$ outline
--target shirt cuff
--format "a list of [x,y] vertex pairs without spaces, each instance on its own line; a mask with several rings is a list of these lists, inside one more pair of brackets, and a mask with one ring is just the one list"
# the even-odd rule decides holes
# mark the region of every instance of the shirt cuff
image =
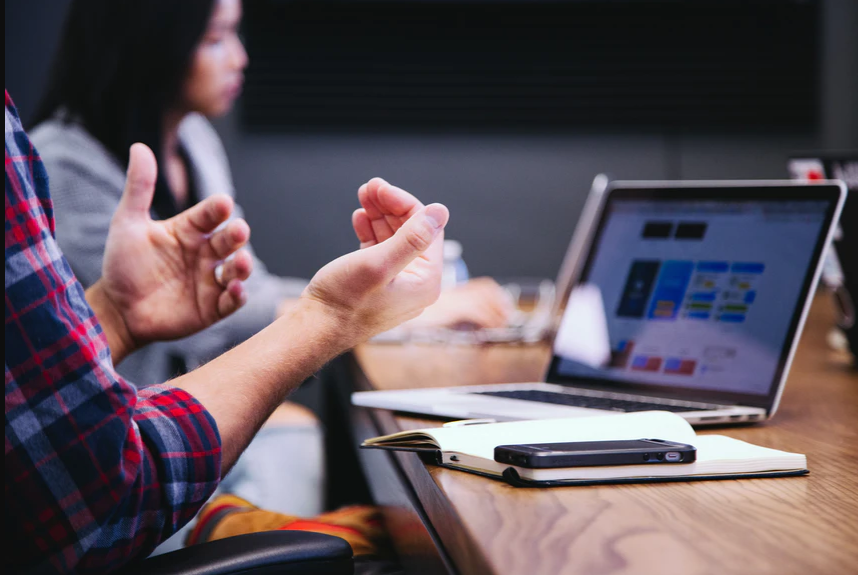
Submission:
[[212,494],[221,479],[221,440],[215,420],[202,404],[186,391],[166,384],[157,384],[139,390],[134,418],[144,442],[157,462],[164,506],[170,513],[165,526],[168,532],[175,532],[191,519]]

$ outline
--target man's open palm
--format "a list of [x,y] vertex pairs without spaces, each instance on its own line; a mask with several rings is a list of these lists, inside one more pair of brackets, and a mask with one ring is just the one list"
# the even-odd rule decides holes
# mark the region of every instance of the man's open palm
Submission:
[[143,144],[135,144],[131,149],[125,190],[111,224],[106,244],[102,275],[105,293],[124,320],[127,329],[138,345],[152,341],[174,339],[195,333],[236,311],[247,299],[242,283],[251,273],[252,259],[246,251],[238,251],[248,242],[250,231],[245,221],[237,219],[218,229],[230,217],[233,205],[230,197],[212,196],[169,220],[155,221],[149,216],[157,174],[157,165],[153,152]]

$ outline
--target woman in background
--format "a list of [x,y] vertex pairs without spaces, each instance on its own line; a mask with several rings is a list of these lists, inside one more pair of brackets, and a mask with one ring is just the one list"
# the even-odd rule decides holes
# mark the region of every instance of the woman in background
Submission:
[[[141,141],[153,150],[160,165],[153,208],[155,218],[166,219],[213,194],[235,195],[226,153],[208,119],[226,114],[240,93],[248,58],[238,34],[241,17],[241,0],[74,0],[71,7],[45,97],[38,110],[31,135],[49,173],[56,210],[57,239],[78,278],[86,287],[99,279],[108,227],[121,195],[130,145]],[[321,432],[317,421],[307,410],[294,406],[277,411],[228,477],[222,488],[270,509],[305,516],[321,512]],[[195,336],[178,341],[152,344],[126,359],[117,371],[140,386],[163,382],[214,357],[268,325],[304,288],[305,280],[277,277],[256,259],[252,276],[245,284],[249,301],[239,312]],[[466,323],[481,327],[504,326],[511,308],[503,292],[496,283],[484,280],[446,294],[415,323],[424,326],[445,326]],[[269,439],[279,446],[262,446]]]

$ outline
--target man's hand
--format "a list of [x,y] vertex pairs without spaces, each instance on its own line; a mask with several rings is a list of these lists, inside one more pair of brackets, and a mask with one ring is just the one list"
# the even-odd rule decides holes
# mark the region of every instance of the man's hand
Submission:
[[302,295],[303,300],[320,304],[327,314],[332,315],[343,331],[346,348],[419,315],[423,309],[438,299],[443,261],[443,229],[450,217],[447,208],[439,203],[425,206],[410,194],[376,177],[361,187],[358,193],[362,207],[353,213],[353,226],[361,246],[360,250],[341,257],[322,268],[314,277]]
[[246,301],[246,295],[242,283],[252,271],[252,259],[246,251],[239,251],[249,239],[250,231],[246,222],[238,219],[219,229],[232,213],[232,200],[226,196],[214,196],[165,221],[153,221],[149,213],[154,193],[157,170],[155,157],[146,145],[136,144],[131,147],[126,186],[108,232],[101,279],[87,291],[87,297],[105,328],[115,363],[135,349],[152,341],[175,339],[194,333],[233,313]]
[[270,325],[243,343],[210,362],[172,382],[197,398],[215,419],[222,439],[222,469],[227,472],[257,430],[290,391],[336,355],[370,337],[417,315],[438,297],[441,282],[443,230],[450,215],[446,207],[436,204],[425,207],[411,195],[377,178],[360,188],[359,197],[363,207],[354,213],[353,224],[362,248],[328,264],[316,274],[294,306]]

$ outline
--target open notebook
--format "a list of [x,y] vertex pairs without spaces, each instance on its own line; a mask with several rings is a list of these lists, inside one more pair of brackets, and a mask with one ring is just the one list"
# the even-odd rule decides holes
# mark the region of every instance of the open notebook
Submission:
[[[366,440],[361,447],[435,453],[439,465],[506,480],[513,485],[561,485],[754,477],[780,477],[807,474],[806,456],[757,446],[721,435],[697,436],[691,426],[682,418],[670,412],[652,411],[605,416],[450,426],[401,432]],[[499,445],[536,443],[636,439],[642,438],[663,439],[694,445],[697,449],[697,461],[687,464],[652,464],[544,469],[528,469],[494,461],[494,448]]]

